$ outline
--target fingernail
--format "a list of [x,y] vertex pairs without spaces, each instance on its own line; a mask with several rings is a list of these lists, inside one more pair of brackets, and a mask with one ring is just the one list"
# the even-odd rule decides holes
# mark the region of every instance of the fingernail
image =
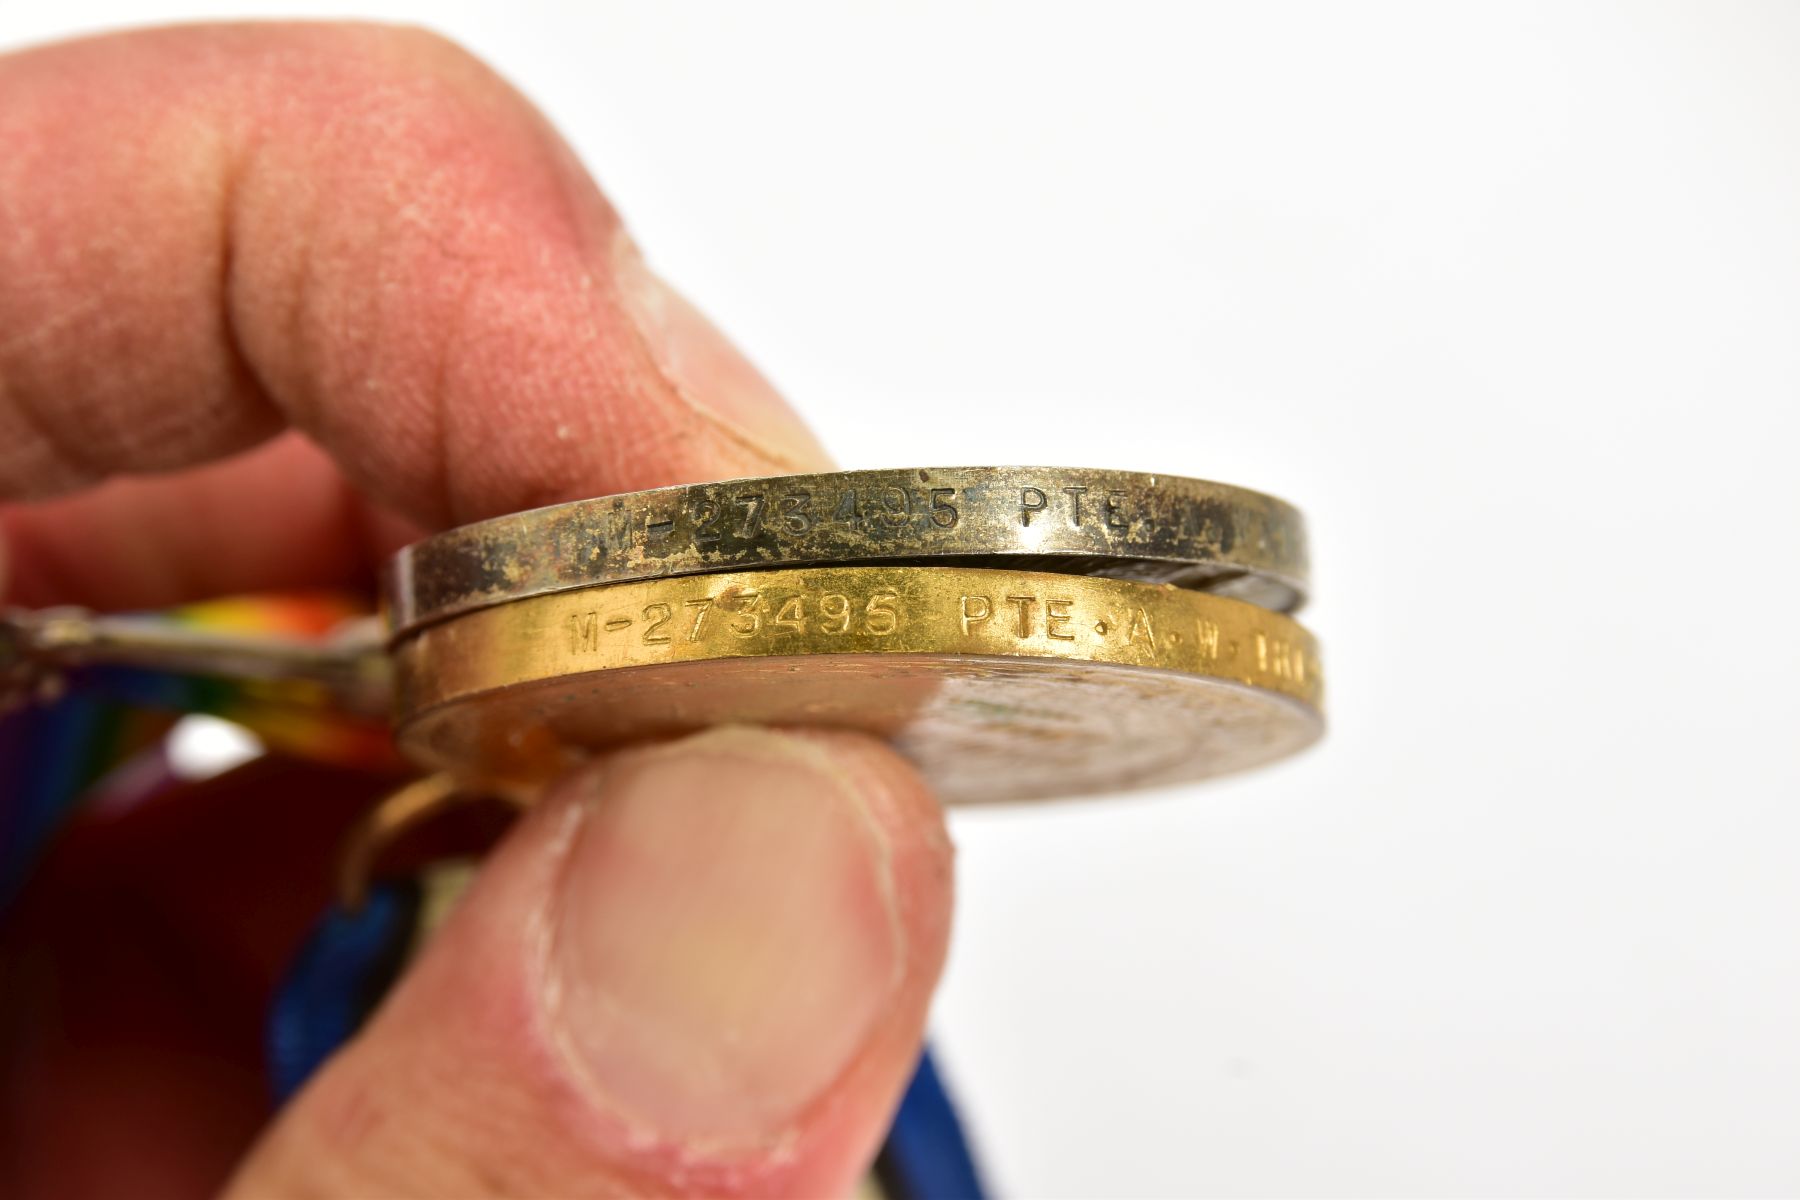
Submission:
[[830,470],[833,464],[819,442],[781,396],[705,316],[650,269],[629,237],[621,232],[615,245],[614,268],[624,309],[655,368],[679,402],[744,451],[764,460],[764,465],[793,471]]
[[865,804],[824,748],[794,736],[732,728],[621,756],[580,781],[585,813],[566,860],[552,950],[555,1014],[565,1046],[604,1101],[643,1135],[691,1143],[760,1143],[776,1138],[853,1060],[901,978],[903,947],[885,837]]

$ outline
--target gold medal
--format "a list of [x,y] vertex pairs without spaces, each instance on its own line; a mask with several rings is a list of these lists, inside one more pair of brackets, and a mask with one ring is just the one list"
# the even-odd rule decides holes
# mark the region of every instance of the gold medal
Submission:
[[397,727],[403,750],[426,766],[518,778],[549,774],[575,754],[730,722],[851,728],[886,736],[916,761],[946,800],[977,801],[1092,793],[1203,778],[1257,765],[1298,750],[1320,736],[1322,683],[1316,644],[1295,620],[1242,601],[1137,581],[984,568],[857,565],[697,575],[546,594],[480,609],[401,637],[394,646]]

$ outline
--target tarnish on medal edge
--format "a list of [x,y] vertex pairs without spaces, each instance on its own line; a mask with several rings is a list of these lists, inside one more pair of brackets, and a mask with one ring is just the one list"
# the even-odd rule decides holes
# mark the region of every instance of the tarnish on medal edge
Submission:
[[684,485],[565,503],[494,518],[434,535],[400,551],[386,566],[384,591],[391,632],[398,637],[427,624],[487,606],[564,590],[677,575],[848,563],[967,561],[1043,560],[1050,571],[1073,562],[1075,573],[1169,580],[1237,596],[1281,612],[1303,603],[1308,561],[1302,516],[1286,502],[1248,489],[1183,477],[1113,470],[1033,467],[965,467],[832,472]]

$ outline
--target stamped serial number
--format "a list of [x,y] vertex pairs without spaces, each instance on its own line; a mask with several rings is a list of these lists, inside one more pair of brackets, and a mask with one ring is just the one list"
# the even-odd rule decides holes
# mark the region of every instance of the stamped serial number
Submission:
[[680,641],[693,644],[722,634],[740,639],[816,633],[831,637],[855,634],[879,638],[889,636],[901,627],[900,596],[892,590],[879,590],[862,597],[838,592],[792,592],[772,595],[753,588],[731,587],[715,595],[691,598],[677,605],[666,602],[648,603],[635,615],[594,610],[570,613],[565,622],[571,654],[597,653],[608,641],[607,635],[635,633],[642,645],[665,645]]
[[691,495],[684,500],[685,531],[674,517],[646,523],[645,532],[652,545],[666,549],[668,539],[683,535],[694,547],[711,547],[728,540],[753,541],[768,535],[801,537],[828,526],[864,532],[897,531],[923,521],[925,528],[952,529],[961,519],[958,489],[950,487],[931,487],[918,490],[894,485],[845,488],[840,493],[819,495],[807,488],[774,493],[762,491]]

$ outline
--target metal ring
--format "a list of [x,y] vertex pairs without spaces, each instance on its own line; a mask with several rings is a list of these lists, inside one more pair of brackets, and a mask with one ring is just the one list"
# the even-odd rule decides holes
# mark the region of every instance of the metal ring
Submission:
[[449,772],[439,772],[410,782],[390,793],[364,814],[347,836],[338,861],[336,889],[340,906],[348,912],[358,911],[366,899],[371,878],[383,852],[406,833],[433,816],[461,804],[497,798],[522,810],[528,805],[524,793],[516,788],[484,783],[472,784],[468,779]]

